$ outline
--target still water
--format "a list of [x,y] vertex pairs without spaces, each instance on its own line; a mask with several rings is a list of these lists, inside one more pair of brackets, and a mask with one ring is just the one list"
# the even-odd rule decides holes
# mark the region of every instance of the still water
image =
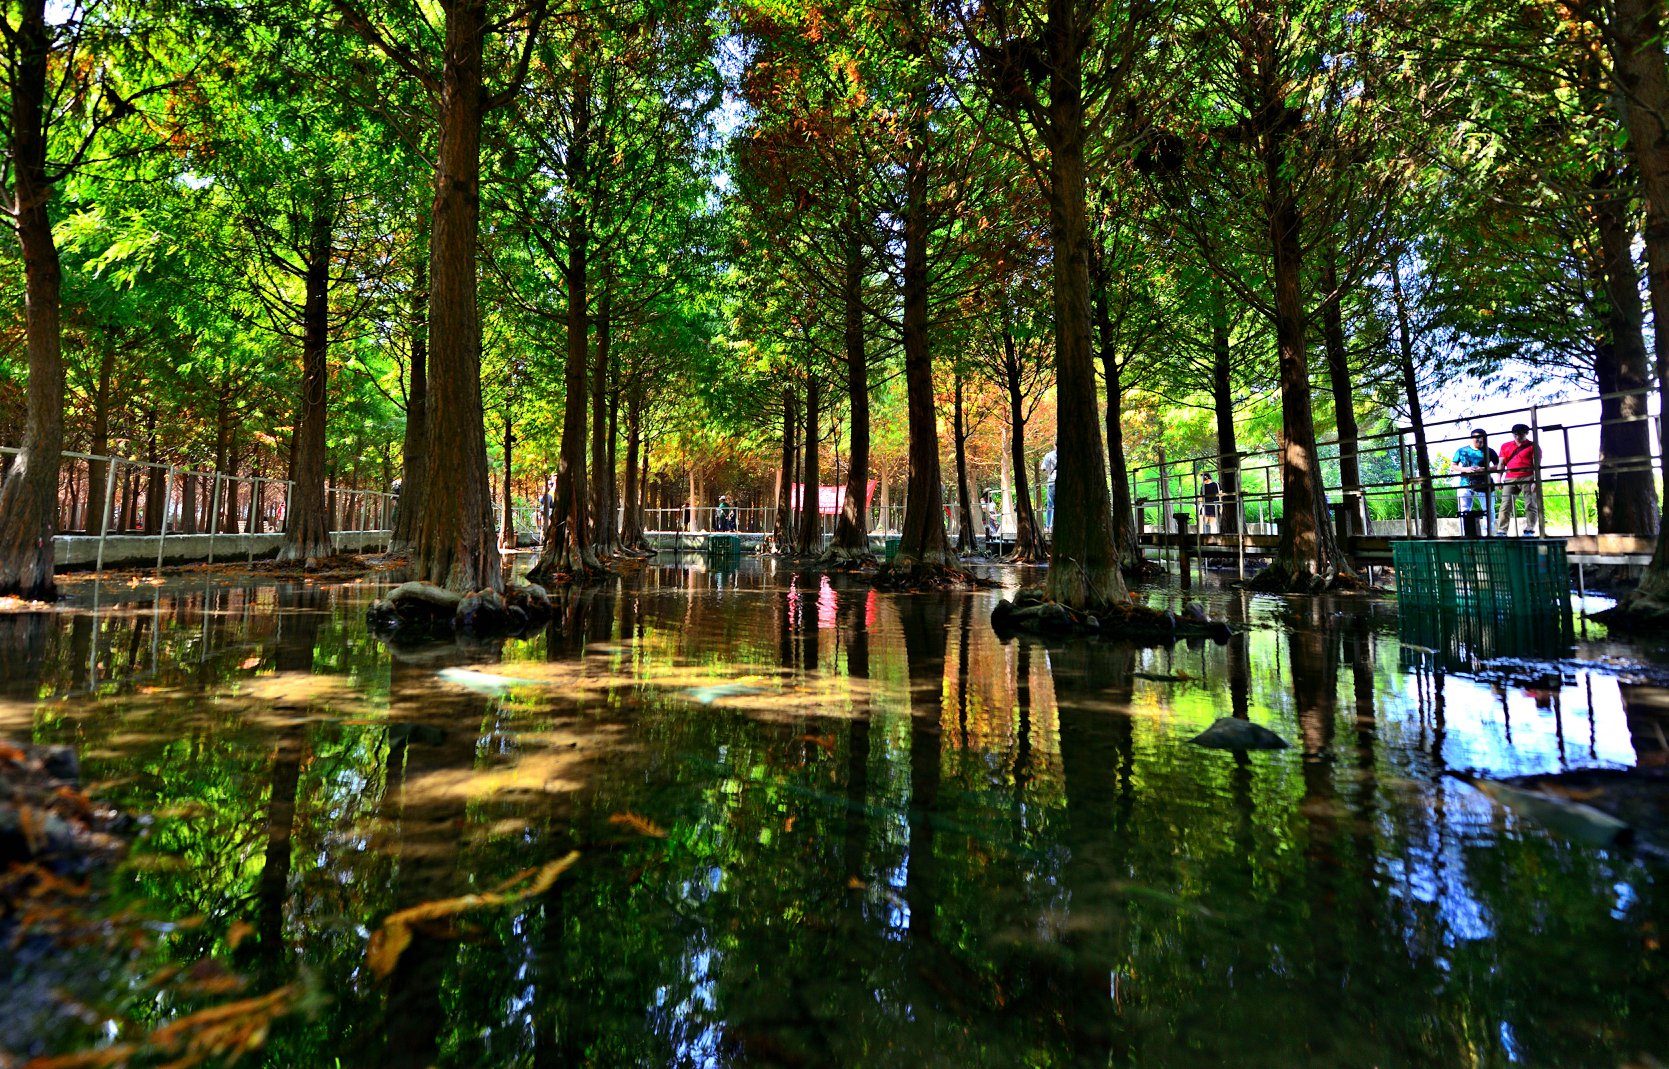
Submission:
[[[1562,663],[1490,665],[1400,639],[1393,602],[1206,595],[1211,612],[1250,626],[1229,642],[1162,649],[998,639],[987,622],[998,591],[901,596],[749,561],[733,572],[664,565],[600,589],[566,593],[555,624],[527,641],[392,651],[365,630],[375,586],[181,585],[75,591],[76,612],[0,619],[0,734],[77,746],[96,794],[151,822],[97,907],[101,921],[48,967],[53,1000],[26,963],[0,972],[0,1050],[27,1057],[133,1041],[190,1013],[236,1003],[247,1033],[203,1043],[197,1053],[274,1066],[1606,1066],[1669,1058],[1669,964],[1662,949],[1668,867],[1644,854],[1572,844],[1500,808],[1456,773],[1513,774],[1663,762],[1662,692],[1642,681],[1666,652],[1589,639]],[[1292,749],[1239,757],[1186,742],[1222,715],[1243,715],[1282,734]],[[421,904],[498,894],[421,920],[384,977],[367,956],[386,917]],[[579,852],[548,890],[528,895],[528,870]]]

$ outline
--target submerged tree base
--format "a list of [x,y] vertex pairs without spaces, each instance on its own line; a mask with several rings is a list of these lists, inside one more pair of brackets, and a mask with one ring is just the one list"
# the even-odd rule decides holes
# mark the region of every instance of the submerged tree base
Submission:
[[526,574],[528,582],[547,588],[567,586],[600,580],[613,574],[613,569],[599,562],[585,561],[576,568],[564,568],[556,564],[544,563],[537,565]]
[[386,639],[422,639],[460,635],[477,637],[523,635],[541,626],[554,615],[550,599],[544,588],[532,583],[511,583],[503,594],[487,588],[463,596],[430,583],[408,582],[394,589],[387,599],[375,601],[366,614],[372,630]]
[[1003,639],[1021,633],[1054,637],[1078,636],[1095,637],[1142,644],[1167,644],[1179,639],[1202,638],[1226,641],[1232,632],[1227,623],[1209,620],[1199,603],[1191,601],[1181,614],[1157,610],[1132,601],[1104,604],[1089,610],[1075,608],[1050,599],[1040,588],[1024,588],[1011,600],[999,601],[991,616],[992,627]]
[[1613,628],[1622,626],[1653,631],[1669,631],[1669,600],[1636,590],[1619,600],[1616,605],[1610,608],[1586,614],[1587,618]]
[[1304,569],[1291,569],[1273,562],[1248,579],[1244,585],[1246,589],[1258,592],[1293,594],[1317,594],[1331,592],[1362,592],[1370,589],[1366,583],[1352,572],[1332,570],[1320,573]]
[[955,565],[896,559],[881,566],[870,581],[877,589],[889,592],[922,592],[964,587],[994,587],[998,585],[993,581],[981,578]]
[[843,546],[831,545],[821,554],[812,559],[812,563],[818,568],[834,571],[858,571],[875,567],[878,563],[878,557],[866,546],[860,549]]

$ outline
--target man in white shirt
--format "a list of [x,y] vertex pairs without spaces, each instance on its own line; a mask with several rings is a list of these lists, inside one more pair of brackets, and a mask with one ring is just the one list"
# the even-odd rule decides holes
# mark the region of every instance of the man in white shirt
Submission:
[[1052,530],[1056,491],[1057,453],[1056,448],[1052,448],[1042,459],[1040,465],[1046,486],[1045,517],[1045,528]]

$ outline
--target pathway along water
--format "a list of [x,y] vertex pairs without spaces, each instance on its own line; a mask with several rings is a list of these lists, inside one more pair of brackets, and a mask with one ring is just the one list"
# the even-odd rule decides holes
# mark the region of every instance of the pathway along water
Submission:
[[[553,628],[528,642],[393,655],[364,630],[369,587],[172,586],[111,610],[6,618],[0,730],[80,747],[85,775],[128,812],[156,814],[103,908],[158,920],[139,952],[94,970],[53,971],[86,1007],[57,1018],[41,1007],[0,1022],[0,1047],[22,1055],[78,1049],[197,1009],[280,989],[287,1000],[256,1061],[269,1065],[681,1065],[1614,1066],[1669,1049],[1666,868],[1632,854],[1569,843],[1502,810],[1451,771],[1505,774],[1633,764],[1646,753],[1652,691],[1611,670],[1567,665],[1547,678],[1445,672],[1439,656],[1403,645],[1388,603],[1215,596],[1210,611],[1253,625],[1230,643],[1158,650],[998,641],[986,621],[997,592],[890,596],[746,562],[735,572],[661,566],[622,586],[571,594]],[[367,939],[392,911],[494,888],[577,847],[582,859],[547,892],[426,923],[384,980],[367,967]],[[1293,749],[1241,758],[1185,742],[1220,715],[1244,714],[1284,735]],[[0,980],[0,1005],[14,1005],[27,973]],[[1594,643],[1583,655],[1664,656]],[[225,971],[246,985],[184,983]]]

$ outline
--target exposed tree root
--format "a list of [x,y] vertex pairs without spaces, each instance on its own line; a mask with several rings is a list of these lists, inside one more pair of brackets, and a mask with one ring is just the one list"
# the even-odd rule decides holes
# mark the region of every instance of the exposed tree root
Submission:
[[1165,574],[1165,567],[1158,561],[1143,557],[1121,564],[1121,569],[1127,580],[1139,580],[1159,578]]
[[1227,623],[1208,619],[1199,603],[1190,603],[1181,615],[1154,609],[1133,601],[1104,604],[1089,610],[1078,609],[1050,600],[1036,587],[1018,591],[1013,601],[1001,600],[993,611],[991,619],[994,630],[1003,638],[1022,633],[1054,637],[1081,636],[1147,645],[1166,644],[1182,639],[1205,638],[1226,641],[1231,632]]
[[981,578],[954,565],[913,561],[900,561],[881,565],[871,580],[876,589],[892,592],[925,592],[961,587],[993,588],[999,585],[996,581]]
[[1353,573],[1330,570],[1318,573],[1306,570],[1290,570],[1279,564],[1272,563],[1248,579],[1244,585],[1246,589],[1259,592],[1290,594],[1316,594],[1332,592],[1365,592],[1371,589],[1365,582]]
[[818,569],[830,571],[845,572],[865,570],[876,566],[879,560],[874,553],[866,548],[862,550],[856,550],[845,547],[831,546],[811,562]]
[[399,554],[336,554],[302,561],[275,559],[218,562],[214,564],[191,564],[168,570],[179,574],[258,575],[264,578],[325,581],[357,579],[371,574],[398,571],[410,566],[409,557]]
[[563,570],[553,565],[537,566],[527,574],[528,581],[547,588],[566,586],[600,580],[613,574],[613,570],[601,564],[583,563],[578,568]]

